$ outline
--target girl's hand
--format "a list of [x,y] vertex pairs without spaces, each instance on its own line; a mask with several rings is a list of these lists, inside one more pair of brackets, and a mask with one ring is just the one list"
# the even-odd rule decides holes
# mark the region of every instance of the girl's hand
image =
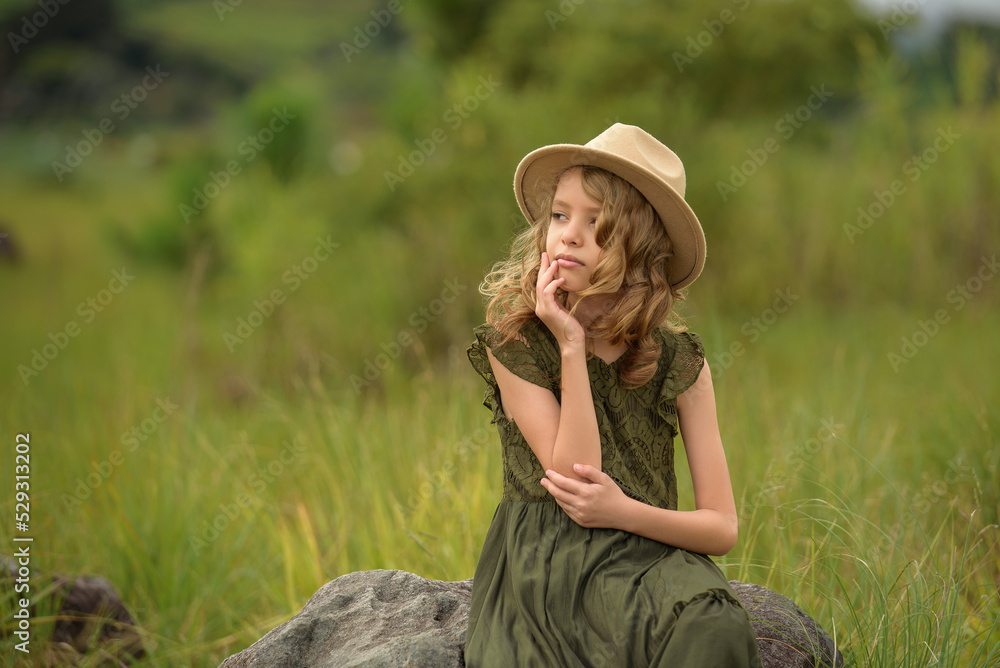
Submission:
[[562,351],[577,349],[585,352],[585,331],[580,324],[556,298],[556,293],[559,287],[566,281],[563,277],[555,278],[555,274],[559,266],[557,262],[551,262],[547,253],[543,252],[536,287],[536,303],[535,312],[556,338]]
[[608,475],[592,466],[588,465],[574,464],[574,472],[585,480],[580,481],[564,476],[551,469],[546,471],[547,478],[542,478],[541,483],[572,520],[586,528],[620,528],[622,519],[628,511],[629,499]]

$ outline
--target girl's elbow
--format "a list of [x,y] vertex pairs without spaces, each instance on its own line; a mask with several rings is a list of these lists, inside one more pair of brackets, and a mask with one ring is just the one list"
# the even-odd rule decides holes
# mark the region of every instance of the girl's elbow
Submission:
[[731,536],[727,536],[722,547],[722,551],[716,556],[723,556],[731,551],[736,545],[738,541],[738,532],[733,532]]
[[715,556],[720,557],[726,555],[734,548],[738,541],[738,520],[735,515],[731,517],[727,517],[723,527],[720,532],[718,543],[710,556]]
[[600,471],[602,470],[602,462],[600,459],[590,460],[575,453],[568,454],[564,453],[556,454],[554,452],[549,461],[551,468],[561,474],[572,479],[584,481],[588,479],[581,476],[576,473],[573,468],[575,464],[580,464],[589,465]]
[[722,557],[729,553],[735,546],[736,542],[735,540],[730,541],[727,537],[726,539],[720,539],[713,548],[707,552],[708,556],[717,557]]

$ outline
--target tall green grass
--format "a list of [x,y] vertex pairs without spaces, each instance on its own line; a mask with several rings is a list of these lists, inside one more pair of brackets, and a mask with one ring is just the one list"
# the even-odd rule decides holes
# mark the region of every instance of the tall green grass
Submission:
[[[36,567],[44,572],[99,573],[113,581],[141,625],[151,655],[141,665],[214,665],[295,613],[321,584],[349,571],[396,567],[439,580],[470,578],[501,487],[498,439],[481,404],[483,388],[457,347],[415,376],[399,361],[378,377],[378,394],[359,394],[323,365],[289,368],[287,381],[236,399],[211,369],[198,368],[200,352],[185,344],[184,328],[170,326],[185,300],[170,280],[154,279],[114,304],[29,386],[7,393],[0,418],[2,433],[30,430],[38,463],[33,470]],[[896,375],[885,356],[911,328],[911,318],[883,312],[831,314],[798,304],[750,343],[742,329],[760,311],[718,314],[692,304],[687,320],[704,337],[715,371],[720,417],[742,518],[742,541],[722,562],[730,578],[763,584],[791,597],[827,629],[854,666],[991,666],[998,660],[997,535],[997,381],[981,354],[999,320],[994,312],[972,306],[960,313]],[[79,506],[64,500],[114,449],[124,449],[121,433],[149,418],[163,397],[180,405]],[[712,357],[738,339],[746,350],[728,366]],[[682,453],[678,460],[682,506],[692,498]],[[14,338],[18,360],[38,330]],[[3,480],[4,516],[9,516],[10,480]],[[2,524],[0,540],[10,545],[10,523]],[[126,299],[162,307],[145,312]],[[51,622],[38,620],[36,643]]]
[[[385,74],[390,84],[407,77],[423,97],[390,96],[381,109],[386,125],[345,131],[313,109],[312,132],[330,143],[350,136],[364,156],[356,173],[331,176],[323,142],[312,142],[303,172],[285,184],[262,159],[243,172],[199,217],[194,235],[176,210],[188,187],[231,154],[254,110],[236,108],[219,128],[150,128],[157,160],[129,163],[130,135],[114,134],[59,188],[33,134],[4,129],[0,173],[3,226],[23,252],[21,262],[0,264],[5,309],[0,350],[0,439],[5,445],[0,514],[11,517],[13,490],[7,466],[15,432],[32,432],[34,567],[45,573],[100,573],[114,582],[141,626],[152,666],[212,666],[294,614],[323,582],[356,569],[398,568],[449,581],[470,578],[501,487],[499,444],[464,352],[483,310],[475,286],[509,240],[518,216],[508,185],[514,165],[527,150],[556,141],[584,141],[601,130],[604,116],[642,125],[677,149],[688,167],[688,196],[708,234],[709,261],[683,312],[706,341],[741,519],[741,542],[721,563],[730,577],[771,587],[791,597],[831,633],[853,666],[995,666],[1000,660],[998,609],[1000,490],[995,332],[1000,324],[996,280],[988,279],[960,306],[948,298],[1000,248],[996,101],[986,99],[989,48],[972,40],[961,45],[957,79],[916,88],[902,62],[860,37],[849,104],[820,112],[726,202],[715,184],[774,132],[774,121],[794,108],[753,107],[746,115],[717,117],[684,102],[667,117],[658,97],[612,98],[593,113],[579,114],[580,97],[510,82],[454,132],[433,159],[391,193],[383,173],[440,123],[440,112],[490,70],[489,49],[471,55],[445,79],[442,103],[429,68]],[[861,236],[850,239],[844,229],[949,125],[961,135]],[[81,330],[27,385],[18,370],[72,320]],[[89,323],[77,310],[125,266],[135,280]],[[327,237],[340,247],[294,289],[282,277]],[[225,339],[277,288],[286,299],[235,347]],[[440,298],[449,280],[465,286],[430,319],[419,314]],[[604,17],[582,7],[558,37]],[[682,449],[678,459],[681,505],[693,503]],[[777,290],[797,295],[786,314],[770,314]],[[34,625],[36,643],[50,631],[54,619],[42,609]],[[12,598],[0,599],[0,626],[11,629]],[[151,429],[134,449],[122,435],[145,424]],[[550,31],[526,3],[511,25],[519,18]],[[10,521],[0,522],[0,543],[12,546]],[[107,477],[99,473],[117,450],[123,456]],[[158,400],[179,407],[157,422]],[[10,638],[0,641],[3,661],[15,657]]]

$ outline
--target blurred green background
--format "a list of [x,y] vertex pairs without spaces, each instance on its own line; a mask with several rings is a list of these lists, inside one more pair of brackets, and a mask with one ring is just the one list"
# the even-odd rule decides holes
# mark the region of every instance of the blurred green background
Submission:
[[[729,577],[764,584],[792,597],[829,630],[854,665],[993,665],[997,656],[998,508],[997,253],[1000,248],[1000,31],[974,22],[949,24],[933,42],[901,42],[923,19],[912,10],[877,16],[839,0],[656,2],[639,0],[319,2],[0,0],[0,284],[3,296],[0,396],[2,554],[14,552],[14,435],[31,433],[33,567],[43,573],[101,573],[115,584],[138,622],[147,665],[216,665],[295,613],[321,584],[353,569],[400,568],[438,579],[470,578],[500,490],[499,443],[464,353],[484,309],[476,286],[524,223],[510,189],[514,169],[523,154],[546,143],[585,143],[615,121],[639,125],[677,151],[687,167],[687,197],[706,231],[709,260],[680,312],[706,342],[743,525],[740,546],[721,561]],[[55,618],[41,614],[34,620],[34,663],[69,661],[44,644]],[[12,593],[3,590],[1,636],[14,628]],[[19,658],[9,634],[0,644],[6,659]]]

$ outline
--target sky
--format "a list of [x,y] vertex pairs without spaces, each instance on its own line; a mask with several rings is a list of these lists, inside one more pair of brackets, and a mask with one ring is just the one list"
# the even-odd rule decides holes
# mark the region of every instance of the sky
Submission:
[[[980,22],[1000,27],[1000,0],[854,0],[858,5],[872,10],[878,15],[892,15],[893,9],[897,10],[896,16],[905,26],[908,37],[919,42],[932,41],[954,21]],[[920,20],[912,20],[916,14]]]

